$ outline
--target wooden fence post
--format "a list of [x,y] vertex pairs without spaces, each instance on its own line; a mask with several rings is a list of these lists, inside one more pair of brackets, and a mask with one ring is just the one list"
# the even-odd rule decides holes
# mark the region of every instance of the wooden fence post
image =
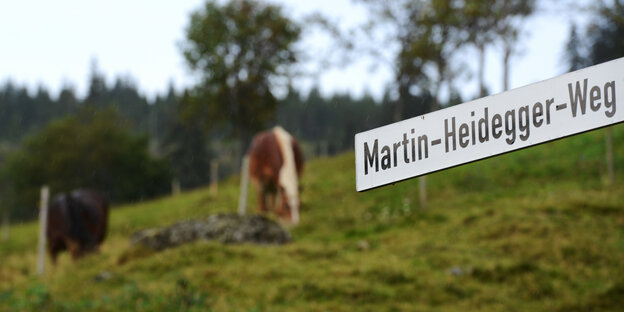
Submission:
[[180,194],[181,190],[180,182],[178,178],[174,178],[171,183],[171,185],[172,195],[175,196]]
[[44,275],[45,254],[46,242],[47,220],[48,210],[49,188],[48,186],[43,186],[41,189],[40,199],[39,224],[39,235],[38,254],[37,269],[38,275]]
[[426,210],[427,208],[427,201],[426,182],[426,175],[419,177],[419,195],[421,210]]
[[613,146],[613,127],[606,127],[606,156],[608,176],[608,180],[609,186],[613,186],[615,183],[614,159]]
[[249,156],[244,156],[243,161],[242,159],[241,178],[240,193],[238,211],[239,215],[246,215],[247,190],[248,186],[249,170]]
[[218,191],[218,160],[214,159],[210,161],[210,193],[212,196],[216,196]]
[[5,207],[3,214],[2,229],[2,241],[6,241],[9,239],[10,223],[10,215],[8,209]]
[[327,157],[329,153],[329,145],[327,140],[322,140],[319,145],[319,151],[320,157]]

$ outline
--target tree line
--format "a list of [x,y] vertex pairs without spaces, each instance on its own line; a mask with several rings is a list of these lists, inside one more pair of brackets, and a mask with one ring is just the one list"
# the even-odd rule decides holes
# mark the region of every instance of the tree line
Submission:
[[[210,128],[201,115],[188,114],[188,109],[196,99],[189,95],[189,91],[178,91],[172,86],[164,93],[149,101],[137,88],[130,78],[116,78],[112,84],[106,82],[106,76],[93,66],[88,83],[87,94],[81,99],[70,86],[64,88],[53,98],[45,87],[39,87],[34,94],[25,87],[8,81],[0,86],[0,126],[1,162],[0,187],[3,209],[10,210],[13,218],[26,219],[35,217],[39,188],[46,183],[55,192],[68,191],[78,187],[102,188],[115,203],[145,199],[169,193],[172,179],[177,178],[185,189],[206,185],[210,178],[210,160],[219,159],[219,176],[223,178],[239,170],[238,157],[231,156],[241,154],[238,142],[220,128]],[[387,94],[381,101],[369,96],[358,98],[345,94],[323,97],[317,88],[305,95],[291,87],[286,97],[277,99],[275,114],[265,127],[280,124],[297,137],[305,148],[307,157],[336,154],[353,148],[353,134],[391,122],[396,101]],[[421,104],[408,108],[408,115],[415,116],[423,113]],[[431,103],[430,96],[418,99],[419,103]]]
[[[47,183],[55,193],[79,187],[102,188],[114,203],[155,197],[169,192],[172,179],[177,178],[185,189],[205,185],[210,179],[210,160],[219,159],[219,176],[224,177],[238,170],[239,162],[254,133],[278,124],[283,126],[301,141],[307,156],[328,155],[352,149],[354,133],[463,102],[454,85],[466,70],[458,56],[471,48],[477,51],[479,93],[484,96],[488,92],[483,79],[484,53],[489,48],[503,48],[504,78],[509,74],[509,61],[519,41],[523,20],[535,12],[538,2],[532,0],[444,1],[402,1],[360,0],[355,2],[369,9],[369,21],[346,33],[320,16],[304,23],[291,20],[278,5],[252,0],[243,0],[220,2],[209,0],[191,14],[180,49],[190,69],[200,78],[197,84],[184,90],[175,90],[173,86],[150,101],[141,94],[130,77],[119,77],[110,85],[94,63],[91,69],[86,96],[79,98],[71,87],[64,87],[54,99],[44,87],[31,94],[26,87],[7,82],[0,86],[0,193],[3,209],[18,218],[31,218],[36,215],[37,189]],[[304,56],[295,46],[307,28],[319,26],[331,34],[343,55],[367,55],[391,65],[395,77],[380,100],[366,94],[358,99],[343,93],[325,97],[315,88],[306,95],[288,85],[296,64]],[[622,55],[622,0],[616,0],[610,5],[602,4],[596,11],[596,20],[585,33],[571,33],[566,56],[572,66],[584,66]],[[272,93],[275,87],[287,88],[287,95],[280,99]]]

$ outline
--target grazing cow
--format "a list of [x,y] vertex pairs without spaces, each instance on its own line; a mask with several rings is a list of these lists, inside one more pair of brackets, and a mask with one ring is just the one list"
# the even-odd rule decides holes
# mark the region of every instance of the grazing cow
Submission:
[[80,189],[68,194],[64,193],[58,195],[53,198],[49,207],[47,222],[47,229],[46,233],[48,245],[48,250],[54,264],[59,253],[64,250],[69,250],[74,260],[79,258],[90,252],[93,252],[98,250],[106,235],[108,218],[108,204],[101,194],[95,191]]
[[299,192],[299,178],[303,170],[304,158],[298,143],[291,135],[282,128],[278,126],[270,130],[257,134],[253,139],[249,152],[250,177],[258,192],[259,210],[264,212],[270,209],[282,217],[288,219],[296,225],[299,221],[299,209],[300,205]]

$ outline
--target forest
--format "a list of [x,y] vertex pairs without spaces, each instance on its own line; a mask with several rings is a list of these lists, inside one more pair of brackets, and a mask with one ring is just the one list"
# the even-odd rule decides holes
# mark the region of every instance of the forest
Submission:
[[[304,21],[295,21],[284,15],[281,6],[258,1],[245,0],[219,3],[210,0],[191,14],[181,49],[190,69],[201,77],[197,85],[178,91],[172,85],[150,101],[137,87],[132,77],[118,76],[111,85],[94,58],[91,66],[86,96],[78,97],[73,87],[67,86],[55,97],[42,85],[33,92],[28,87],[8,80],[0,84],[0,193],[4,218],[22,220],[33,219],[37,214],[38,189],[43,185],[49,185],[54,193],[84,187],[101,188],[114,203],[134,202],[170,193],[172,180],[177,180],[183,189],[192,189],[210,183],[211,160],[218,160],[220,179],[236,173],[253,133],[280,124],[300,140],[307,158],[333,155],[352,149],[354,133],[464,102],[456,88],[466,69],[459,60],[459,56],[469,50],[477,51],[479,72],[475,72],[481,91],[473,97],[487,96],[488,89],[483,80],[484,52],[488,49],[502,49],[505,90],[508,84],[510,60],[522,47],[523,22],[549,5],[544,1],[521,0],[509,1],[386,1],[362,0],[354,2],[367,7],[370,21],[346,34],[322,16],[315,15]],[[367,95],[358,98],[347,94],[321,95],[317,87],[305,94],[289,85],[284,96],[275,96],[272,88],[289,76],[289,71],[302,56],[293,46],[310,27],[334,35],[336,45],[346,57],[355,53],[372,55],[392,64],[394,80],[380,100]],[[593,20],[581,30],[572,24],[563,61],[573,70],[624,56],[624,3],[620,0],[591,5]],[[393,44],[398,52],[387,60],[376,42]]]
[[[183,88],[172,83],[158,93],[145,93],[136,77],[104,71],[103,60],[93,56],[83,92],[68,82],[59,90],[19,83],[16,77],[0,81],[0,311],[610,311],[624,310],[624,124],[617,124],[540,144],[549,122],[547,113],[567,104],[573,119],[552,119],[552,125],[578,126],[588,114],[613,115],[615,122],[622,120],[616,106],[616,88],[610,64],[621,64],[624,53],[624,0],[579,1],[559,0],[350,0],[350,4],[364,10],[366,19],[346,28],[331,17],[316,13],[296,17],[276,0],[204,0],[187,14],[177,47],[181,63],[194,80]],[[537,91],[527,103],[470,109],[470,101],[510,89],[510,76],[522,67],[538,71],[536,63],[520,61],[532,34],[550,31],[536,27],[536,17],[569,22],[560,49],[561,74],[620,59],[573,75],[563,86],[565,102]],[[364,191],[356,185],[354,134],[371,129],[447,108],[462,114],[432,113],[444,118],[399,131],[390,146],[381,136],[368,142],[368,170],[404,170],[409,155],[415,168],[420,147],[437,142],[423,157],[450,159],[467,151],[488,152],[486,141],[512,146],[512,142],[540,143],[405,180]],[[325,93],[322,83],[305,88],[292,81],[297,77],[311,77],[345,65],[360,57],[388,67],[392,75],[380,94]],[[278,129],[262,155],[245,158],[255,134],[280,124],[300,142],[296,144]],[[253,163],[261,157],[278,166],[265,165],[279,181],[258,186]],[[328,54],[302,49],[302,43],[311,33],[329,38]],[[599,68],[608,72],[609,81],[589,80],[584,91],[582,74]],[[485,72],[494,62],[500,66],[500,89]],[[438,136],[427,132],[444,120],[451,126]],[[510,100],[503,95],[485,98],[496,104]],[[275,205],[264,211],[261,199],[275,199]]]
[[[11,184],[32,189],[26,195],[36,200],[39,186],[50,182],[56,189],[68,190],[87,183],[99,188],[114,189],[113,185],[132,176],[136,177],[135,181],[145,180],[145,186],[115,191],[110,196],[118,202],[135,201],[169,193],[171,179],[178,178],[183,189],[190,189],[210,183],[210,160],[220,159],[220,177],[224,178],[237,171],[240,164],[228,158],[231,152],[241,154],[233,139],[224,138],[223,129],[210,129],[198,121],[188,122],[180,112],[188,99],[188,91],[177,91],[172,87],[164,94],[151,101],[147,100],[130,80],[118,78],[112,86],[106,86],[104,74],[94,70],[90,81],[89,94],[83,99],[78,99],[72,89],[64,89],[56,99],[51,98],[47,90],[40,88],[35,95],[30,94],[26,87],[7,82],[0,87],[0,112],[1,159],[5,165],[3,173],[5,198],[11,198]],[[280,99],[274,121],[266,126],[280,124],[302,141],[307,157],[330,156],[353,148],[353,133],[392,122],[393,102],[388,99],[378,103],[373,97],[355,98],[348,95],[336,95],[325,99],[316,88],[304,96],[292,88],[284,99]],[[113,182],[99,178],[97,173],[85,178],[79,173],[97,168],[109,172],[119,171],[105,164],[114,151],[104,152],[99,160],[80,159],[89,148],[87,141],[96,143],[103,148],[111,148],[121,140],[134,141],[125,152],[129,154],[148,153],[132,156],[148,162],[154,173],[138,172],[116,175]],[[71,161],[49,163],[63,146],[62,141],[78,134],[85,136],[90,129],[93,136],[84,140],[84,146],[79,147],[81,141],[74,137],[72,146],[64,146],[77,155],[70,155]],[[32,206],[25,211],[14,208],[12,215],[19,219],[33,219],[37,214],[33,199],[20,202]],[[40,183],[16,181],[15,177],[23,176],[27,172]],[[30,169],[21,166],[28,155],[40,164],[29,163]],[[414,109],[405,116],[412,117],[422,113]],[[103,126],[99,130],[94,128],[97,121]],[[117,137],[111,138],[111,132],[117,132]],[[45,140],[47,144],[32,142]],[[128,164],[127,168],[138,168]]]

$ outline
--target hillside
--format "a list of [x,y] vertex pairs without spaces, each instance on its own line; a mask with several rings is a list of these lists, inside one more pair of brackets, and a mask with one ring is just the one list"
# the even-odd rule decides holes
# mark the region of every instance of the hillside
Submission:
[[[418,206],[418,180],[414,179],[364,193],[355,193],[353,153],[310,161],[304,171],[302,201],[302,223],[291,230],[294,242],[283,246],[225,245],[209,242],[198,242],[156,253],[130,247],[129,238],[133,232],[149,227],[168,225],[177,221],[237,210],[238,181],[235,177],[222,184],[216,197],[211,197],[207,188],[157,200],[114,208],[111,214],[110,234],[100,253],[73,263],[65,253],[53,269],[48,261],[46,275],[38,278],[35,273],[36,223],[12,226],[10,241],[0,243],[0,311],[27,310],[69,311],[78,310],[113,311],[419,311],[620,311],[624,309],[624,159],[624,124],[614,128],[616,155],[616,185],[608,186],[605,178],[604,129],[429,175],[428,180],[429,206],[425,211]],[[250,188],[249,207],[255,212],[255,194]]]

